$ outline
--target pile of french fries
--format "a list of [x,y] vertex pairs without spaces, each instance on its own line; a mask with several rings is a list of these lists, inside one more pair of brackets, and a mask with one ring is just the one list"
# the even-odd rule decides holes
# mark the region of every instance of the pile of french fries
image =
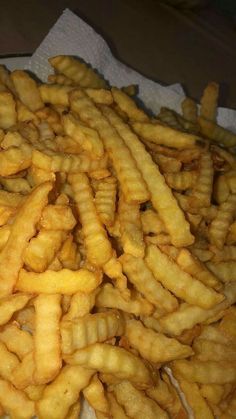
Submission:
[[79,417],[82,395],[94,410],[97,418],[127,419],[188,418],[186,407],[167,372],[169,367],[196,419],[234,418],[236,409],[236,245],[236,158],[231,149],[236,145],[236,135],[216,124],[218,85],[211,82],[204,91],[199,109],[193,100],[186,98],[182,104],[182,115],[164,107],[155,118],[135,105],[135,86],[112,88],[91,68],[70,56],[57,56],[49,60],[55,71],[46,84],[38,84],[28,73],[21,71],[10,72],[0,66],[0,365],[0,415],[8,415],[14,419],[29,419],[36,415],[40,419],[70,419]]

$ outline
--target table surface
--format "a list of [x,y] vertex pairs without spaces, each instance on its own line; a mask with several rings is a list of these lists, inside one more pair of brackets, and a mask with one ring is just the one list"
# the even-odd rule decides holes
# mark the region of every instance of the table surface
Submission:
[[62,12],[64,8],[68,7],[90,24],[107,40],[115,56],[147,77],[165,84],[182,83],[188,95],[198,100],[204,87],[208,81],[214,80],[221,83],[220,105],[236,108],[236,32],[232,21],[211,8],[204,9],[198,13],[190,12],[182,13],[157,0],[41,0],[1,0],[0,9],[0,55],[32,53],[42,40]]

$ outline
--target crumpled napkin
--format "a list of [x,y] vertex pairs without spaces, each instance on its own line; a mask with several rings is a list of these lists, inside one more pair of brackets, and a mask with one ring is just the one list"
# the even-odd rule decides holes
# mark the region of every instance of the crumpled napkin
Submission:
[[[46,83],[48,74],[53,72],[51,67],[47,61],[50,56],[61,55],[74,55],[79,57],[89,63],[113,85],[119,87],[131,84],[139,84],[139,98],[145,105],[149,109],[156,115],[159,111],[161,106],[165,106],[180,112],[181,108],[181,102],[185,96],[181,85],[177,84],[166,87],[147,78],[120,62],[113,56],[109,47],[103,38],[90,26],[68,9],[64,11],[30,59],[26,67],[33,72],[42,80]],[[236,111],[224,108],[219,108],[218,117],[219,124],[236,131]]]

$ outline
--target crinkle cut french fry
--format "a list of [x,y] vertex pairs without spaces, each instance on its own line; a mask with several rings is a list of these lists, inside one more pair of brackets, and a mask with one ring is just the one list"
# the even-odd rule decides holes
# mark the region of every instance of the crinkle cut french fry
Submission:
[[121,238],[121,242],[124,252],[125,253],[130,254],[134,256],[144,258],[145,246],[143,236],[139,206],[138,204],[132,203],[127,203],[123,194],[120,192],[118,207],[118,215],[120,223]]
[[31,270],[35,272],[41,272],[45,271],[53,260],[60,248],[66,235],[65,231],[55,230],[47,230],[41,229],[37,236],[31,239],[24,253],[24,262],[27,267]]
[[182,132],[174,129],[168,126],[165,126],[158,123],[132,122],[132,126],[135,132],[141,137],[145,140],[150,141],[156,144],[162,145],[179,149],[190,148],[195,147],[198,143],[202,145],[202,139],[196,135]]
[[15,107],[16,107],[14,99],[11,93],[7,92],[0,92],[0,128],[7,129],[11,127],[16,124],[17,120],[17,116]]
[[71,233],[64,242],[58,254],[58,259],[61,263],[63,268],[74,270],[78,270],[80,266],[81,258],[77,245],[73,240],[73,236]]
[[184,360],[176,360],[171,363],[171,368],[174,374],[179,375],[185,379],[190,382],[196,382],[200,384],[214,383],[217,384],[225,384],[235,382],[236,376],[236,372],[235,365],[231,362],[221,361],[223,362],[213,361],[202,361],[194,360],[190,361]]
[[199,117],[198,119],[198,123],[200,127],[200,131],[202,135],[218,143],[222,144],[226,147],[234,147],[236,144],[236,134],[216,124],[215,122]]
[[105,155],[100,159],[92,159],[88,154],[82,153],[78,155],[72,154],[64,154],[60,152],[55,152],[49,149],[41,151],[35,149],[32,153],[32,164],[36,167],[44,170],[47,172],[63,172],[70,173],[85,172],[103,169],[107,166],[107,156]]
[[106,398],[104,388],[102,383],[99,379],[97,375],[94,375],[91,381],[87,387],[83,390],[83,394],[85,398],[88,402],[90,406],[92,406],[95,410],[99,412],[104,413],[105,416],[109,416],[109,406],[108,401]]
[[230,190],[229,185],[228,185],[226,176],[224,174],[219,176],[218,176],[215,182],[214,181],[213,193],[213,197],[217,204],[221,204],[227,200],[229,196],[230,192]]
[[50,64],[55,68],[57,72],[61,73],[72,80],[77,84],[82,87],[101,88],[105,87],[106,83],[94,70],[84,63],[83,63],[78,59],[74,59],[73,57],[64,55],[58,55],[49,59]]
[[152,304],[140,296],[136,297],[136,298],[131,296],[128,300],[123,295],[120,290],[114,287],[110,284],[105,284],[101,289],[98,294],[96,298],[96,306],[99,307],[116,308],[123,311],[137,315],[151,315],[154,310],[154,308]]
[[107,394],[108,402],[109,400],[110,412],[111,414],[114,419],[129,419],[124,410],[122,406],[118,404],[117,400],[116,399],[112,393],[108,392]]
[[0,341],[4,343],[7,346],[8,350],[14,353],[21,359],[28,353],[32,351],[33,349],[33,340],[31,334],[25,330],[20,329],[20,328],[17,324],[13,323],[9,323],[1,330],[0,331]]
[[195,342],[194,341],[193,347],[195,354],[195,359],[201,360],[202,361],[206,361],[210,360],[215,361],[227,361],[236,362],[236,349],[234,345],[229,345],[231,344],[226,345],[205,339],[198,338]]
[[96,187],[95,196],[95,206],[100,218],[104,225],[113,225],[115,220],[116,200],[116,193],[117,185],[116,178],[112,176],[108,176],[107,178],[99,180]]
[[123,121],[110,109],[106,107],[103,107],[103,111],[105,115],[114,126],[122,137],[125,143],[130,150],[136,161],[138,167],[141,172],[151,194],[151,199],[153,206],[157,211],[171,237],[173,244],[178,247],[188,245],[193,242],[193,237],[190,232],[190,227],[170,190],[165,181],[158,168],[152,160],[151,157],[137,137]]
[[19,275],[16,285],[16,290],[25,290],[25,292],[30,292],[48,294],[53,294],[57,293],[69,295],[75,294],[76,292],[81,291],[89,293],[93,291],[101,282],[101,275],[99,271],[94,273],[86,269],[81,269],[74,271],[67,269],[62,269],[58,271],[47,270],[41,273],[29,272],[21,268]]
[[214,172],[212,158],[210,152],[206,152],[201,154],[200,161],[199,174],[196,181],[195,186],[193,189],[192,194],[190,200],[192,207],[209,207],[211,202],[212,189],[213,185],[213,178]]
[[178,255],[176,260],[180,267],[185,271],[191,275],[194,276],[204,284],[217,290],[221,288],[221,284],[218,279],[217,276],[218,275],[214,276],[204,265],[186,249],[181,249]]
[[0,83],[2,84],[14,94],[16,93],[14,86],[14,85],[10,76],[10,72],[8,70],[4,65],[0,65]]
[[166,337],[164,334],[155,332],[151,329],[144,327],[140,321],[134,320],[128,320],[126,323],[125,333],[131,346],[135,348],[140,354],[142,358],[146,359],[151,362],[155,363],[164,362],[168,362],[175,359],[179,359],[186,358],[190,356],[194,353],[191,347],[186,345],[183,345],[175,339]]
[[164,176],[167,183],[169,187],[173,189],[182,191],[185,190],[190,189],[195,185],[197,177],[197,172],[195,171],[180,171],[182,172],[174,173],[165,173]]
[[71,353],[75,350],[83,348],[91,344],[98,342],[103,342],[115,336],[121,336],[124,331],[124,322],[119,312],[112,311],[108,311],[103,313],[88,314],[82,318],[78,318],[72,321],[66,320],[62,320],[61,325],[62,351],[64,354]]
[[91,88],[87,87],[89,88],[85,88],[85,91],[88,96],[96,103],[98,104],[111,105],[113,102],[113,97],[111,91],[106,89],[100,88]]
[[217,277],[224,283],[230,282],[232,281],[236,281],[236,261],[232,260],[228,260],[230,261],[215,263],[211,262],[207,262],[207,266],[212,273]]
[[72,86],[62,85],[58,84],[54,84],[50,85],[46,84],[40,84],[39,89],[40,95],[43,103],[49,103],[53,105],[58,105],[69,106],[69,99],[68,94],[75,88]]
[[217,104],[219,92],[219,84],[214,82],[210,82],[206,87],[203,93],[201,100],[200,114],[202,118],[204,118],[208,120],[214,121],[216,120]]
[[101,158],[104,153],[104,149],[102,141],[97,133],[94,129],[90,128],[83,124],[71,114],[69,113],[62,117],[63,126],[66,134],[71,137],[85,150],[91,153],[96,158]]
[[179,120],[178,119],[178,114],[173,111],[172,110],[165,107],[161,107],[160,111],[157,116],[157,119],[161,121],[163,124],[175,129],[180,130],[182,129],[182,126]]
[[94,371],[77,366],[67,366],[69,365],[63,367],[58,375],[53,382],[46,386],[44,391],[40,400],[36,401],[36,412],[39,419],[60,419],[65,418],[70,408],[78,399],[80,391],[87,386],[94,372]]
[[112,125],[108,121],[101,112],[85,94],[81,90],[77,90],[76,92],[70,95],[71,109],[79,115],[82,121],[87,123],[92,128],[96,129],[103,141],[105,149],[106,149],[114,167],[116,174],[121,186],[121,189],[129,202],[142,203],[149,199],[149,194],[145,183],[136,165],[136,163],[132,155],[120,136]]
[[0,255],[0,267],[1,271],[0,276],[0,296],[10,294],[15,284],[20,270],[23,265],[23,254],[28,242],[35,233],[35,225],[39,220],[43,209],[47,203],[48,198],[48,194],[52,188],[53,184],[49,182],[45,182],[34,189],[30,195],[27,198],[24,203],[20,208],[12,224],[10,235],[6,245]]
[[39,119],[35,113],[33,112],[25,105],[19,100],[16,101],[17,120],[20,122],[28,122],[32,121],[33,122],[37,125],[39,124]]
[[78,419],[80,416],[81,409],[81,405],[80,401],[78,401],[74,403],[70,408],[66,417],[66,419]]
[[195,124],[197,123],[197,119],[198,111],[196,102],[192,99],[187,97],[181,102],[181,105],[183,116],[186,120]]
[[87,294],[82,292],[78,292],[73,295],[70,301],[70,305],[68,310],[66,314],[64,315],[63,319],[66,320],[73,320],[77,318],[82,317],[88,314],[91,310],[95,304],[95,299],[97,291],[98,290],[96,290],[92,292]]
[[162,233],[166,233],[166,229],[163,223],[158,215],[155,211],[151,209],[147,209],[147,210],[141,212],[141,220],[143,232],[146,234],[154,233],[157,234]]
[[203,384],[202,386],[201,384],[200,391],[201,395],[210,403],[216,404],[220,403],[221,400],[224,396],[225,390],[225,386],[218,384]]
[[122,405],[129,416],[135,419],[168,419],[168,414],[160,408],[156,402],[148,397],[145,393],[137,389],[128,381],[122,381],[122,382],[114,386],[113,389],[116,398],[118,402]]
[[178,160],[172,157],[169,157],[161,154],[157,152],[154,151],[150,153],[154,161],[159,167],[162,173],[163,172],[168,172],[172,174],[175,173],[175,174],[179,172],[181,169],[182,165],[181,161]]
[[210,243],[216,246],[220,249],[222,249],[225,242],[228,230],[230,225],[233,221],[233,219],[236,209],[236,194],[231,194],[226,201],[219,206],[218,211],[216,216],[211,223],[209,227],[209,237]]
[[1,359],[0,370],[0,376],[4,379],[13,382],[13,372],[20,364],[18,357],[7,349],[6,345],[4,343],[0,342],[0,355]]
[[10,192],[17,193],[25,194],[29,194],[31,192],[31,188],[28,182],[25,178],[17,178],[7,179],[2,177],[1,179],[0,177],[0,183],[4,188],[6,190]]
[[[172,313],[168,313],[168,314],[159,319],[160,326],[162,331],[173,336],[177,336],[181,334],[184,330],[192,328],[195,325],[206,321],[209,319],[216,317],[221,318],[223,315],[225,310],[230,306],[231,302],[225,300],[210,309],[204,309],[200,307],[186,304],[182,304],[179,309]],[[235,298],[232,300],[235,301]]]
[[167,374],[163,372],[162,376],[158,377],[158,381],[155,387],[146,390],[147,395],[151,398],[155,400],[161,407],[169,413],[170,417],[179,417],[182,419],[187,419],[188,415],[183,406],[178,393],[172,384]]
[[215,305],[224,299],[223,295],[217,293],[212,289],[207,287],[198,280],[182,270],[174,261],[172,261],[154,245],[149,245],[147,248],[145,260],[148,266],[154,274],[155,278],[178,297],[183,299],[190,304],[195,304],[203,308],[208,309]]
[[137,107],[137,106],[132,98],[123,91],[115,87],[112,87],[111,91],[115,102],[123,112],[125,112],[129,118],[135,121],[144,122],[149,120],[148,116],[146,115],[144,111]]
[[28,168],[31,164],[32,154],[32,150],[31,146],[25,143],[17,147],[11,147],[6,150],[2,150],[0,153],[0,176],[7,176],[15,174],[20,171]]
[[13,370],[12,375],[12,380],[11,380],[15,387],[19,389],[24,389],[28,386],[30,385],[34,385],[34,377],[35,367],[34,356],[33,351],[25,355],[20,364]]
[[176,298],[156,280],[151,271],[147,266],[144,260],[140,258],[137,258],[127,254],[124,254],[120,259],[124,271],[128,277],[130,282],[136,287],[138,291],[146,297],[153,305],[158,307],[162,307],[164,311],[172,312],[178,308],[178,302]]
[[64,75],[62,74],[50,74],[48,77],[48,82],[54,84],[58,84],[66,86],[73,86],[74,84],[73,80],[72,80]]
[[103,343],[96,343],[85,348],[76,351],[71,355],[63,356],[66,362],[73,365],[80,365],[90,369],[94,369],[100,372],[112,374],[121,379],[127,379],[133,382],[142,388],[146,388],[152,384],[152,380],[150,372],[141,359],[124,349],[119,347]]
[[204,418],[209,419],[214,419],[214,415],[203,396],[201,394],[199,387],[196,383],[190,383],[182,378],[178,376],[175,378],[177,378],[180,388],[183,392],[189,405],[192,410],[194,414],[194,418],[196,419],[200,419]]
[[76,220],[71,209],[68,205],[58,204],[54,204],[56,205],[48,205],[44,208],[40,222],[40,226],[45,229],[48,230],[71,230],[75,227],[76,223]]
[[24,392],[16,389],[13,385],[6,381],[0,378],[0,402],[5,412],[5,413],[9,414],[12,418],[23,419],[28,419],[35,415],[35,409],[34,402],[28,399]]
[[45,295],[41,294],[34,300],[35,314],[35,322],[34,345],[34,356],[35,364],[34,379],[37,384],[44,384],[52,380],[57,375],[60,370],[62,362],[61,358],[59,322],[61,315],[61,306],[60,308],[61,297],[59,294]]
[[41,99],[40,94],[36,83],[25,71],[17,70],[16,70],[11,73],[11,78],[13,82],[15,89],[20,100],[32,111],[36,111],[41,108],[43,107],[43,103]]
[[72,188],[74,194],[74,198],[82,227],[85,245],[87,253],[87,257],[89,261],[97,266],[103,266],[112,256],[112,248],[104,228],[97,214],[91,189],[88,178],[85,174],[76,174],[68,176],[68,180]]

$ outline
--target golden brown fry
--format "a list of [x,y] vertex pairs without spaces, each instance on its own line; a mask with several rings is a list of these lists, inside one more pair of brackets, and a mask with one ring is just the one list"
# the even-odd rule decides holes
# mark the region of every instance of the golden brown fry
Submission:
[[236,145],[236,134],[235,134],[228,130],[218,125],[212,121],[200,117],[199,116],[198,121],[200,128],[201,134],[209,139],[217,142],[218,143],[225,145],[225,147],[232,147]]
[[168,231],[171,237],[173,243],[176,247],[192,244],[193,238],[190,232],[188,222],[185,220],[184,215],[171,192],[170,188],[165,183],[164,178],[160,173],[157,167],[152,160],[149,154],[136,135],[132,133],[128,126],[122,122],[122,120],[110,109],[106,107],[103,107],[103,111],[105,115],[115,127],[129,148],[136,161],[138,167],[141,172],[151,194],[151,200],[154,207],[158,212]]
[[62,55],[58,55],[49,59],[50,64],[55,68],[57,72],[61,73],[72,80],[77,84],[82,87],[101,88],[105,87],[106,83],[94,70],[84,63],[79,60],[74,58],[70,56]]
[[121,188],[126,198],[130,202],[134,202],[139,203],[144,202],[149,199],[149,194],[147,190],[146,185],[136,165],[136,163],[129,150],[115,129],[107,120],[96,106],[92,102],[81,90],[74,92],[76,93],[70,95],[71,105],[72,110],[78,114],[83,122],[85,122],[92,128],[96,129],[103,141],[105,149],[106,149],[114,167],[116,174],[121,185]]
[[45,104],[60,105],[68,107],[69,105],[69,93],[75,88],[72,86],[56,84],[49,85],[47,84],[42,84],[39,86],[39,90],[42,102]]
[[9,351],[13,352],[14,353],[21,359],[26,355],[33,350],[33,340],[31,334],[25,330],[20,329],[18,325],[16,325],[18,324],[13,322],[6,325],[0,332],[0,341],[4,343]]
[[0,256],[0,266],[1,270],[0,279],[0,295],[7,295],[11,292],[16,282],[20,270],[23,265],[23,254],[28,242],[35,233],[35,224],[39,221],[43,207],[47,204],[48,194],[52,187],[52,183],[47,182],[35,188],[25,201],[19,210],[13,222],[9,238]]
[[123,294],[119,289],[115,288],[110,284],[105,284],[101,289],[96,298],[96,306],[99,307],[115,308],[123,311],[137,315],[150,315],[154,310],[153,305],[146,300],[140,296],[132,296],[127,300]]
[[200,161],[199,174],[196,181],[195,186],[193,189],[192,194],[190,200],[191,206],[199,208],[200,207],[209,207],[211,202],[211,198],[213,182],[213,177],[214,173],[212,160],[210,152],[206,152],[201,154]]
[[178,255],[176,260],[180,267],[186,272],[195,277],[206,285],[215,289],[218,290],[222,287],[217,277],[217,274],[215,277],[207,268],[206,270],[206,266],[202,263],[195,257],[186,249],[181,249]]
[[18,147],[14,147],[14,146],[0,152],[0,176],[7,176],[15,174],[20,171],[26,169],[31,165],[32,151],[31,146],[25,143]]
[[65,354],[70,354],[75,350],[80,349],[97,342],[103,342],[115,336],[121,336],[124,331],[124,322],[119,312],[112,311],[108,311],[103,313],[88,314],[79,319],[71,320],[63,320],[61,324],[62,352]]
[[24,392],[18,390],[12,385],[8,382],[0,378],[0,402],[5,412],[13,418],[22,419],[29,419],[35,415],[35,407],[33,402],[27,398]]
[[61,300],[61,296],[57,294],[51,295],[40,295],[34,300],[35,314],[34,352],[35,369],[34,374],[34,379],[37,384],[45,384],[53,379],[58,373],[61,367],[62,363],[60,349],[60,342],[59,323],[61,315],[61,309],[60,304]]
[[161,409],[155,401],[147,397],[144,392],[138,390],[128,381],[123,381],[116,385],[115,385],[113,389],[117,400],[125,409],[129,417],[136,419],[154,419],[158,418],[163,419],[168,419],[168,414]]
[[145,140],[150,141],[156,144],[164,145],[168,147],[171,147],[179,149],[191,148],[198,144],[201,144],[202,142],[201,138],[196,135],[192,134],[185,133],[174,129],[173,128],[156,123],[155,124],[151,123],[141,122],[132,122],[132,127],[137,134]]
[[36,111],[41,108],[43,107],[43,103],[41,99],[39,91],[36,82],[24,71],[16,70],[11,73],[11,78],[13,82],[16,91],[19,98],[23,103],[25,105],[32,111]]
[[17,118],[17,116],[15,106],[15,102],[13,97],[11,93],[7,92],[0,92],[0,128],[7,129],[11,127],[16,124]]
[[218,208],[218,211],[216,216],[211,223],[209,227],[209,237],[210,243],[216,246],[220,249],[222,249],[225,243],[226,238],[229,226],[233,221],[234,214],[236,209],[236,194],[231,194],[226,201],[221,204]]
[[73,86],[74,84],[73,80],[72,80],[64,75],[62,74],[50,74],[48,77],[48,82],[53,84],[57,84],[67,86]]
[[118,215],[120,224],[121,240],[121,244],[125,253],[130,254],[134,256],[144,258],[145,246],[143,238],[143,234],[141,224],[141,219],[140,214],[139,205],[134,203],[127,203],[124,196],[120,192],[118,207]]
[[111,414],[114,419],[129,419],[124,410],[118,403],[116,399],[113,394],[109,392],[108,394],[107,392],[107,397],[109,402],[110,410]]
[[40,225],[43,229],[48,230],[56,230],[60,231],[61,230],[66,231],[71,230],[76,226],[76,221],[72,211],[70,207],[66,204],[61,204],[57,203],[54,205],[47,205],[44,209],[40,221]]
[[103,143],[98,134],[94,129],[90,128],[83,124],[70,113],[62,117],[63,126],[66,134],[74,139],[84,150],[89,152],[96,158],[101,158],[104,153]]
[[145,388],[151,385],[152,381],[151,375],[148,369],[145,365],[142,360],[126,350],[122,348],[103,343],[97,343],[76,351],[71,355],[64,356],[66,362],[73,365],[80,365],[90,369],[94,369],[100,372],[112,374],[121,379],[127,379],[135,383],[142,388]]
[[70,366],[66,365],[68,366],[63,367],[59,374],[53,382],[46,386],[41,399],[36,402],[36,408],[37,416],[41,419],[60,419],[65,418],[70,408],[78,399],[79,394],[81,390],[87,386],[94,372],[88,369],[85,369],[79,366]]
[[194,354],[194,353],[191,347],[186,345],[181,344],[177,339],[171,338],[166,337],[164,334],[156,332],[143,326],[141,322],[136,320],[128,320],[126,323],[125,333],[131,346],[136,349],[143,358],[151,362],[156,363],[163,362],[167,362],[178,359],[186,358]]
[[166,182],[172,189],[178,190],[182,191],[188,189],[193,188],[196,182],[197,178],[197,172],[195,171],[180,171],[182,172],[174,173],[166,173],[164,174]]
[[182,101],[181,105],[183,116],[186,120],[195,124],[197,123],[197,119],[198,111],[196,102],[192,99],[187,97]]
[[105,230],[101,222],[98,217],[93,199],[92,191],[87,176],[84,174],[69,175],[68,180],[72,187],[77,209],[79,215],[83,233],[87,256],[89,261],[97,266],[103,266],[112,256],[112,249]]
[[140,258],[137,258],[127,254],[125,254],[120,258],[124,271],[128,277],[130,282],[136,287],[138,291],[142,294],[154,305],[158,307],[162,307],[164,311],[170,312],[175,310],[178,306],[178,302],[176,298],[156,280],[151,271],[147,266],[144,260]]
[[206,361],[208,362],[194,360],[192,361],[182,360],[178,360],[171,363],[171,367],[174,374],[179,375],[185,379],[190,382],[196,382],[202,384],[212,383],[219,384],[223,384],[235,382],[236,372],[235,365],[231,362],[226,362]]
[[195,304],[203,308],[210,308],[224,299],[222,295],[215,292],[214,290],[207,287],[205,285],[195,278],[190,276],[187,272],[182,271],[176,263],[172,261],[154,245],[148,245],[145,260],[148,266],[153,273],[156,279],[162,283],[162,285],[166,287],[177,296],[183,299],[190,304]]
[[214,121],[216,120],[217,106],[219,91],[219,84],[214,82],[209,82],[204,91],[201,99],[200,116],[208,120]]
[[62,294],[71,295],[79,291],[87,292],[89,293],[95,289],[99,285],[101,281],[101,276],[99,272],[95,273],[89,271],[85,269],[81,269],[74,271],[66,269],[62,269],[59,271],[46,270],[45,272],[39,273],[29,272],[23,269],[21,269],[19,273],[19,277],[16,286],[16,290],[24,290],[28,293],[31,289],[35,293],[40,293],[51,294],[58,293]]
[[123,91],[113,86],[111,90],[113,98],[115,102],[123,112],[125,112],[129,118],[135,121],[144,122],[148,121],[149,119],[145,112],[139,108],[137,106],[133,99],[127,94]]
[[113,225],[115,220],[116,200],[116,193],[117,185],[116,178],[112,176],[109,176],[104,179],[99,180],[96,185],[95,198],[95,206],[100,218],[104,225]]
[[109,406],[108,401],[106,398],[104,388],[102,383],[99,379],[97,375],[94,375],[91,381],[87,387],[83,390],[83,394],[86,400],[88,401],[89,405],[94,408],[97,414],[97,411],[103,413],[105,417],[109,416]]
[[207,262],[207,266],[213,274],[217,277],[224,283],[230,282],[232,281],[236,281],[236,261],[230,260],[228,261],[216,263],[211,262]]

